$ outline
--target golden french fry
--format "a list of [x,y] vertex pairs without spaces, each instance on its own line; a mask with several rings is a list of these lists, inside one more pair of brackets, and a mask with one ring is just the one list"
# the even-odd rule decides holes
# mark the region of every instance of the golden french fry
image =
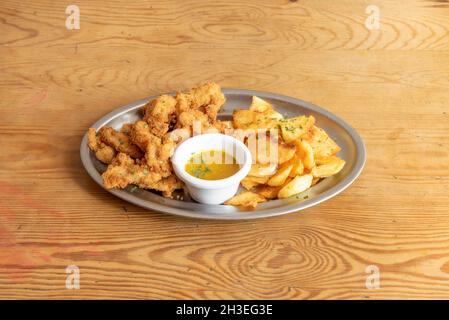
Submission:
[[251,179],[250,177],[246,177],[241,181],[241,185],[247,190],[250,190],[259,185],[260,183]]
[[267,184],[270,186],[279,186],[283,184],[289,176],[291,169],[292,171],[293,165],[289,164],[291,165],[284,166],[279,169],[274,176],[273,176],[268,180]]
[[256,193],[260,194],[262,196],[267,199],[276,199],[279,191],[283,186],[284,185],[273,187],[274,186],[265,185],[261,185],[256,188]]
[[[264,115],[270,119],[274,119],[278,120],[283,119],[283,117],[281,113],[275,111],[272,105],[268,102],[256,96],[252,96],[252,102],[250,107],[249,110],[259,113],[263,113]],[[260,122],[260,118],[258,121]]]
[[276,123],[278,123],[278,121],[284,118],[282,114],[278,112],[274,111],[273,111],[268,114],[268,118],[272,119],[277,120]]
[[264,113],[268,111],[272,111],[273,110],[273,106],[268,102],[256,96],[253,96],[251,105],[248,109],[255,112]]
[[332,161],[332,156],[324,158],[320,158],[315,156],[314,155],[315,161],[316,166],[326,164]]
[[266,200],[263,196],[249,191],[246,191],[235,196],[225,202],[224,204],[237,206],[241,206],[254,208],[256,207],[258,203],[267,201]]
[[248,176],[244,179],[246,179],[250,180],[259,184],[263,184],[267,183],[271,176],[262,176],[258,177],[254,176]]
[[233,124],[235,128],[240,129],[244,129],[249,128],[249,126],[253,123],[255,116],[253,111],[249,110],[235,110],[233,113]]
[[292,142],[300,138],[304,135],[308,134],[312,128],[315,122],[315,118],[312,116],[306,117],[308,116],[299,116],[291,118],[284,119],[279,121],[279,125],[283,139],[287,142]]
[[317,183],[322,179],[318,177],[314,177],[312,181],[311,186],[313,186],[317,184]]
[[240,129],[261,129],[268,130],[272,128],[276,128],[278,123],[278,113],[273,112],[267,113],[263,113],[257,112],[250,110],[235,110],[233,114],[233,124],[235,128]]
[[[278,137],[268,136],[260,137],[259,135],[256,140],[252,144],[248,141],[255,138],[253,137],[249,138],[247,143],[257,163],[265,165],[271,163],[277,163],[282,164],[289,160],[294,156],[296,152],[296,148],[294,144],[288,144],[282,141],[280,141]],[[264,141],[260,141],[260,139],[265,139]]]
[[278,194],[278,198],[287,198],[302,192],[308,189],[311,185],[313,178],[313,176],[309,174],[305,175],[299,176],[296,177],[279,190]]
[[282,164],[290,160],[294,157],[296,152],[296,148],[295,145],[282,142],[279,142],[278,147],[278,160],[279,164]]
[[311,131],[312,133],[311,137],[308,141],[312,148],[316,158],[323,159],[327,158],[338,153],[341,149],[328,135],[323,129],[314,125]]
[[261,164],[256,163],[251,166],[251,168],[249,174],[250,176],[261,177],[267,176],[271,176],[276,173],[277,168],[277,164],[275,163]]
[[295,141],[296,146],[298,151],[297,151],[302,161],[304,168],[311,170],[315,165],[314,155],[313,150],[309,143],[305,140],[304,140],[299,139]]
[[303,163],[301,159],[298,155],[294,155],[296,156],[291,160],[293,165],[293,167],[289,175],[290,177],[294,177],[298,175],[302,175],[304,172],[304,167]]
[[335,156],[333,156],[331,160],[328,162],[324,164],[315,167],[311,170],[311,174],[315,177],[317,177],[322,178],[331,176],[336,174],[344,167],[345,163],[345,161]]
[[270,114],[256,113],[255,114],[253,124],[249,126],[250,127],[248,128],[270,130],[268,129],[276,128],[278,123],[278,119],[274,117],[273,118]]

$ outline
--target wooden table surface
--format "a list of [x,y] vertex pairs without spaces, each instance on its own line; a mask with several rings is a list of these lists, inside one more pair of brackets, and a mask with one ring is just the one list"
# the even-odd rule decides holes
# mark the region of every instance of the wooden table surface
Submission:
[[[328,0],[224,1],[119,1],[79,0],[75,2],[2,0],[0,6],[0,265],[0,298],[49,298],[314,299],[449,298],[449,1],[334,1]],[[224,86],[270,91],[303,99],[324,107],[350,122],[364,138],[369,159],[361,176],[349,189],[327,202],[301,212],[269,219],[230,222],[191,220],[144,210],[116,198],[101,188],[85,173],[79,158],[79,144],[87,128],[108,111],[144,97],[191,86],[209,79]],[[67,5],[76,3],[80,10],[80,30],[68,30],[65,25]],[[380,30],[369,30],[365,25],[366,9],[371,3],[380,9]],[[80,290],[66,288],[67,265],[80,267]],[[377,267],[380,272],[380,287],[365,286],[370,270]]]

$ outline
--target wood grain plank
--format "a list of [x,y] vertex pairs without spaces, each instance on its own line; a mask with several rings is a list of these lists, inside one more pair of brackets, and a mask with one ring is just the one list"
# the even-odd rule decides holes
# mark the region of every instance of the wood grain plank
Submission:
[[[448,97],[449,64],[448,7],[437,1],[376,1],[381,11],[381,30],[370,31],[364,28],[366,1],[339,1],[135,1],[76,1],[81,10],[81,30],[65,30],[65,2],[44,0],[24,2],[5,0],[0,5],[0,148],[0,298],[35,298],[270,299],[331,299],[448,298],[449,284],[449,121]],[[83,170],[78,154],[79,144],[86,128],[110,110],[143,97],[189,87],[204,80],[214,80],[225,86],[271,91],[296,97],[321,105],[350,122],[363,135],[369,156],[363,175],[344,193],[318,206],[294,214],[255,221],[224,222],[187,219],[146,211],[112,196],[94,183]],[[81,290],[65,290],[66,266],[76,263],[81,269]],[[381,289],[366,290],[367,265],[377,265],[381,272]]]

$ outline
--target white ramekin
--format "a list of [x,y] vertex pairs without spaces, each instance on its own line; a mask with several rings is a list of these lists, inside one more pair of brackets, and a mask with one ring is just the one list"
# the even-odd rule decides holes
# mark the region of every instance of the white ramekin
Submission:
[[[201,203],[208,204],[220,204],[235,195],[239,187],[240,182],[244,179],[251,169],[252,159],[249,149],[240,141],[233,137],[221,134],[216,134],[212,133],[194,136],[181,143],[176,149],[171,159],[174,170],[176,174],[185,184],[189,193],[193,199]],[[210,150],[223,150],[227,153],[234,156],[240,166],[240,170],[236,173],[228,178],[217,180],[206,180],[197,178],[186,172],[185,167],[187,162],[193,154],[202,151],[207,151]]]

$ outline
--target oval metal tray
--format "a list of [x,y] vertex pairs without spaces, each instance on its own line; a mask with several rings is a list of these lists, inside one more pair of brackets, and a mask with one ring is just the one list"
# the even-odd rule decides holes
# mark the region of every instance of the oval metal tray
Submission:
[[[300,115],[314,115],[318,126],[323,128],[342,148],[338,156],[345,160],[346,164],[342,171],[336,175],[322,180],[310,189],[296,196],[287,199],[277,200],[272,200],[259,204],[256,209],[251,210],[225,205],[207,205],[194,202],[190,200],[178,200],[165,198],[154,192],[134,187],[129,187],[123,190],[107,190],[120,198],[141,207],[155,211],[193,218],[238,220],[239,219],[251,219],[275,216],[298,211],[318,204],[336,195],[344,190],[358,177],[362,170],[366,159],[366,153],[364,144],[358,133],[343,120],[326,110],[307,102],[294,98],[271,93],[240,89],[223,89],[227,101],[220,111],[219,119],[230,119],[235,108],[248,108],[251,102],[252,96],[255,95],[272,103],[277,111],[288,117]],[[139,110],[146,102],[155,97],[150,97],[132,103],[114,110],[91,126],[97,130],[103,126],[107,125],[119,130],[122,124],[138,120],[141,116]],[[99,185],[103,187],[101,173],[106,169],[105,165],[96,159],[94,153],[90,151],[87,145],[87,133],[82,140],[80,151],[82,163],[89,174]]]

